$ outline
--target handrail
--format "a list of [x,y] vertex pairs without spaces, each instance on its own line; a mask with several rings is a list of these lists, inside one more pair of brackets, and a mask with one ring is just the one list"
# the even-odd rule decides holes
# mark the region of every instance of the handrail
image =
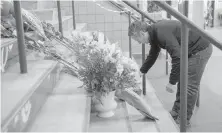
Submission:
[[179,20],[183,23],[187,25],[189,29],[190,27],[191,29],[196,31],[198,33],[203,37],[207,39],[209,41],[215,46],[221,50],[222,50],[222,43],[220,42],[216,39],[200,28],[191,21],[184,16],[179,13],[170,7],[170,6],[163,2],[159,1],[152,1],[156,4],[165,10],[173,16]]
[[20,1],[15,1],[13,2],[14,4],[14,10],[15,14],[16,26],[17,35],[19,36],[17,36],[18,46],[19,55],[20,69],[21,73],[23,74],[27,73],[27,64],[26,55],[24,43],[25,42],[24,39],[24,32],[22,20],[21,8]]
[[150,17],[144,12],[142,11],[132,4],[129,2],[124,0],[121,2],[123,2],[138,12],[142,15],[153,23],[156,23],[156,21]]
[[61,10],[60,0],[57,0],[57,3],[58,15],[59,26],[59,30],[62,36],[63,36],[63,30],[62,23]]
[[73,28],[75,31],[76,27],[75,16],[75,4],[73,0],[72,1],[72,8],[73,22]]
[[[203,37],[205,38],[215,46],[221,50],[222,50],[222,43],[210,35],[205,31],[200,28],[191,21],[181,14],[177,12],[177,11],[172,8],[167,4],[161,1],[152,1],[156,4],[176,18],[189,27],[187,28],[190,28],[198,33]],[[125,2],[126,4],[140,13],[145,17],[154,23],[156,22],[156,21],[150,18],[147,14],[136,7],[129,2],[124,0],[123,0],[124,4]]]
[[[109,2],[113,5],[117,7],[119,9],[123,11],[124,11],[118,4],[113,1],[109,0],[108,2]],[[135,20],[138,20],[138,18],[132,15],[132,14],[131,12],[131,17]],[[123,13],[127,14],[128,17],[130,15],[129,12],[131,11],[127,11]]]

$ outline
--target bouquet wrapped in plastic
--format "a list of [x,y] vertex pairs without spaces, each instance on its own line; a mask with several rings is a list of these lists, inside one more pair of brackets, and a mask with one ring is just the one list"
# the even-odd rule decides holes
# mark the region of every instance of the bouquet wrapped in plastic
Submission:
[[143,115],[148,118],[152,120],[157,120],[159,119],[155,116],[153,114],[151,110],[151,108],[145,101],[145,100],[131,89],[124,89],[126,90],[118,91],[116,92],[116,96],[120,99],[125,101],[129,104],[135,108]]

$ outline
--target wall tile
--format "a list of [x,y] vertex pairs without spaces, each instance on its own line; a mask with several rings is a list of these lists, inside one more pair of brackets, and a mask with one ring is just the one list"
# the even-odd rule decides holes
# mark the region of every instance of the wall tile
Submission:
[[109,15],[104,15],[105,19],[105,22],[113,22],[113,17]]
[[122,22],[121,25],[121,30],[123,30],[128,31],[129,23],[127,22]]
[[96,24],[94,23],[89,23],[91,24],[87,24],[87,29],[88,31],[92,31],[97,29],[96,26]]
[[68,6],[72,5],[71,1],[60,1],[60,5],[64,7],[68,7]]
[[121,17],[119,13],[115,13],[115,15],[113,15],[113,22],[121,22]]
[[104,23],[96,23],[96,30],[104,32]]
[[79,6],[79,14],[87,14],[87,7],[85,6]]
[[104,15],[96,15],[96,22],[102,23],[100,22],[104,23],[105,22],[105,18]]
[[113,29],[113,23],[105,23],[105,31],[112,31]]
[[95,15],[87,15],[87,23],[95,23],[96,22],[95,19]]
[[121,25],[122,27],[121,23],[113,23],[113,30],[121,30]]
[[117,42],[121,43],[122,37],[121,31],[114,31],[113,34],[114,32],[114,37],[116,41],[119,41]]
[[88,1],[87,4],[88,2],[87,7],[87,13],[90,14],[95,14],[96,12],[96,10],[95,5],[96,7],[95,3]]

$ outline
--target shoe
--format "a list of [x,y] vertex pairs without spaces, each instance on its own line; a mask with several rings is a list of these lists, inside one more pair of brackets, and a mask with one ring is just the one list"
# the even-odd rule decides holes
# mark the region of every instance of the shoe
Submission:
[[173,110],[172,110],[168,113],[170,113],[174,120],[176,120],[179,114],[175,111]]
[[[178,124],[179,127],[180,125],[180,118],[179,115],[175,121],[177,125]],[[189,127],[191,126],[190,121],[188,119],[187,122],[186,126]]]

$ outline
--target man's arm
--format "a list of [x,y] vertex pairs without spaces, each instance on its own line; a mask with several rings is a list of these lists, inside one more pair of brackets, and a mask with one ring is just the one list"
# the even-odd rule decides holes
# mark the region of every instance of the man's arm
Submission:
[[180,46],[176,38],[172,35],[165,36],[166,38],[166,49],[171,56],[172,60],[172,67],[170,76],[169,81],[170,84],[174,85],[178,82],[180,77],[179,78],[180,74]]
[[141,73],[147,73],[150,68],[152,67],[156,60],[158,56],[160,51],[160,47],[158,45],[154,44],[152,44],[150,49],[149,54],[146,59],[144,63],[140,69]]

